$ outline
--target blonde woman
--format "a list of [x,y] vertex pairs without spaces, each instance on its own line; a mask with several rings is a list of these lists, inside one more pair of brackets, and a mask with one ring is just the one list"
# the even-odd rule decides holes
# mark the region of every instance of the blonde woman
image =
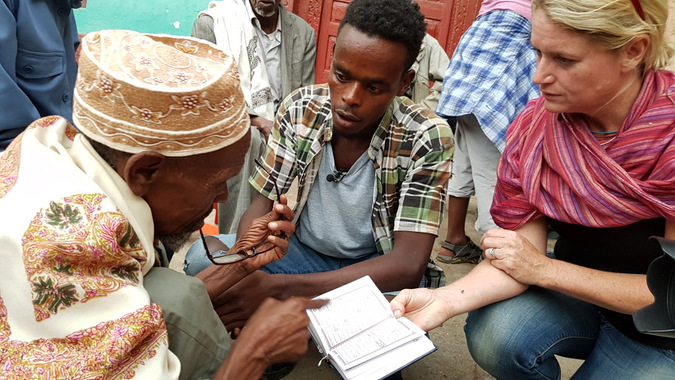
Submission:
[[[403,290],[391,305],[397,315],[405,315],[428,331],[456,315],[470,311],[465,329],[470,352],[477,363],[494,377],[508,379],[560,379],[560,369],[554,355],[586,359],[574,377],[582,379],[658,379],[675,377],[675,340],[638,333],[632,322],[631,313],[655,301],[647,286],[645,273],[650,262],[661,254],[657,245],[649,245],[648,238],[653,235],[675,239],[675,74],[662,70],[673,52],[663,36],[668,12],[667,0],[533,0],[532,43],[538,55],[537,71],[532,79],[540,86],[542,97],[529,103],[507,132],[506,148],[498,168],[498,181],[491,213],[499,229],[489,230],[481,240],[486,259],[464,278],[438,290]],[[546,255],[547,222],[560,234],[552,258]]]

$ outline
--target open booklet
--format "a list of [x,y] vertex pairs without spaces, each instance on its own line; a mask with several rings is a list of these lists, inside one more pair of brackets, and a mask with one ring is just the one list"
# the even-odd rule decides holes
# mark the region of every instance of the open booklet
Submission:
[[315,299],[330,299],[329,303],[321,308],[308,310],[310,321],[309,329],[312,337],[323,357],[344,379],[381,379],[405,367],[437,349],[420,328],[404,317],[398,319],[394,316],[388,301],[375,285],[369,276],[366,276],[317,297]]

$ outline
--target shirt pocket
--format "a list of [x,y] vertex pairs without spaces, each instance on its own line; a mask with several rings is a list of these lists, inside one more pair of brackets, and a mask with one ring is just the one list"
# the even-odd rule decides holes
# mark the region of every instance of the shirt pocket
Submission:
[[23,49],[19,49],[17,53],[16,70],[17,76],[26,79],[32,79],[49,78],[63,74],[64,70],[64,57],[63,53],[57,52],[39,52]]

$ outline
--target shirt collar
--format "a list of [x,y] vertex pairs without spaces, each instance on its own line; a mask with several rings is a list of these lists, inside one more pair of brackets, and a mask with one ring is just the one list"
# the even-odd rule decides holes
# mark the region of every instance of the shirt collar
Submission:
[[377,155],[377,151],[382,150],[382,146],[383,146],[388,134],[388,131],[391,129],[390,124],[394,113],[394,109],[400,105],[401,99],[397,95],[392,101],[389,105],[376,130],[372,138],[368,151],[369,158],[375,162]]

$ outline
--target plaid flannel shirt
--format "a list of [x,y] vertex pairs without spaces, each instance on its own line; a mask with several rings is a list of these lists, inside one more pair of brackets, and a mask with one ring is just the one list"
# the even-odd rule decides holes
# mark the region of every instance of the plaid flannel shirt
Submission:
[[[444,209],[446,183],[450,175],[450,159],[454,148],[451,130],[445,121],[426,108],[415,105],[408,99],[394,98],[374,134],[367,154],[376,169],[373,191],[372,229],[378,252],[382,254],[390,252],[393,247],[394,231],[410,231],[437,235]],[[325,143],[331,140],[333,125],[329,90],[326,85],[315,85],[298,89],[289,95],[281,105],[264,157],[266,167],[271,170],[282,193],[286,193],[297,176],[298,180],[298,196],[295,208],[296,223],[307,200],[312,185],[316,179]],[[258,168],[249,181],[260,193],[271,199],[275,199],[273,183],[265,172]]]

